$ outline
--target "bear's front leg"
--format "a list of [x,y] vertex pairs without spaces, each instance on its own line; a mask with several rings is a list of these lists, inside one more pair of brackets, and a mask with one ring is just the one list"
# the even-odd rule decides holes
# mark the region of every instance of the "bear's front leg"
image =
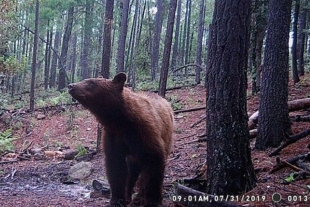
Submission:
[[108,180],[110,185],[111,193],[110,205],[114,207],[119,207],[126,206],[125,193],[125,189],[127,177],[127,167],[126,163],[125,154],[119,148],[111,146],[107,146],[107,143],[105,143],[106,165],[106,172]]

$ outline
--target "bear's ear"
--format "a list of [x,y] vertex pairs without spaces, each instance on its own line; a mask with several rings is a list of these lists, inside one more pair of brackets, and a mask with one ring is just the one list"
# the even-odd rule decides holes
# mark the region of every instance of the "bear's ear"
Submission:
[[122,73],[119,73],[116,75],[115,76],[112,81],[112,82],[116,84],[118,89],[121,91],[122,91],[125,84],[126,80],[127,79],[126,74],[121,72]]

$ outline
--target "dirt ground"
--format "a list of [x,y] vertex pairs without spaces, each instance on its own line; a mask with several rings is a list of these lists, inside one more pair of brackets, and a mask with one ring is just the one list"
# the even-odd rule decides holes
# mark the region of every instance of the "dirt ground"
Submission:
[[[104,154],[99,152],[90,160],[94,168],[91,175],[85,179],[70,185],[61,182],[62,178],[68,174],[68,169],[78,161],[74,160],[66,160],[54,156],[50,156],[20,158],[13,162],[0,164],[0,206],[6,207],[61,206],[72,206],[76,207],[89,206],[103,206],[109,202],[109,197],[90,198],[90,193],[93,189],[91,185],[93,179],[105,181]],[[45,118],[38,120],[38,114],[43,112],[37,112],[31,115],[22,113],[15,115],[14,135],[19,138],[15,143],[15,153],[24,152],[27,147],[34,149],[39,148],[51,151],[66,149],[74,149],[81,145],[92,149],[96,149],[97,122],[91,114],[80,106],[72,106],[62,110],[51,110],[46,112]],[[175,115],[175,128],[173,149],[169,157],[166,169],[164,183],[164,206],[177,206],[172,202],[173,190],[173,184],[176,180],[191,179],[203,174],[206,160],[206,142],[197,141],[205,132],[205,121],[193,126],[192,125],[204,117],[205,110],[192,111],[194,112],[179,113]],[[267,156],[274,149],[269,149],[265,151],[252,150],[252,158],[257,174],[258,186],[244,196],[252,196],[252,201],[237,203],[244,206],[310,206],[310,179],[299,180],[286,186],[281,181],[294,171],[290,168],[284,168],[271,174],[269,172],[276,164],[276,158]],[[205,88],[200,86],[168,91],[167,98],[174,101],[175,106],[185,109],[205,106]],[[279,157],[283,160],[300,154],[309,153],[308,147],[310,137],[306,137],[282,150]],[[299,84],[294,85],[290,82],[289,100],[310,97],[310,77],[308,73]],[[258,109],[259,98],[248,92],[248,112],[250,116]],[[309,122],[293,122],[292,128],[294,134],[301,132],[309,128]],[[282,195],[282,200],[278,203],[273,203],[272,196],[275,192]],[[310,109],[290,113],[290,117],[299,114],[304,115],[310,113]],[[4,129],[3,121],[0,121],[0,128]],[[2,163],[7,155],[2,155]],[[252,149],[255,140],[251,140]],[[258,201],[263,199],[265,195],[265,201]]]

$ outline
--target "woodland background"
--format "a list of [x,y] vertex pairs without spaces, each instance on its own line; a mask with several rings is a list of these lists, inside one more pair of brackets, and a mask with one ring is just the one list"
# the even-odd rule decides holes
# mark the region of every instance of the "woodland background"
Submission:
[[[191,177],[190,185],[198,178],[204,179],[204,186],[198,190],[212,194],[241,194],[248,192],[256,195],[266,195],[271,204],[270,192],[280,191],[284,195],[294,192],[306,196],[304,183],[298,183],[303,187],[285,192],[281,182],[285,177],[291,182],[310,175],[308,168],[295,163],[308,163],[307,139],[296,148],[292,147],[290,153],[284,150],[284,157],[271,160],[268,156],[278,155],[282,148],[310,134],[308,109],[310,105],[309,94],[310,42],[309,24],[310,16],[310,3],[306,0],[254,0],[250,1],[196,0],[70,0],[66,1],[52,0],[1,0],[0,27],[0,154],[6,167],[0,173],[3,184],[12,183],[7,179],[16,176],[20,178],[32,178],[29,168],[14,165],[17,161],[34,159],[35,155],[27,151],[33,147],[57,152],[67,147],[74,147],[79,154],[87,154],[94,141],[100,129],[88,113],[75,106],[66,90],[67,84],[87,78],[101,76],[108,78],[123,70],[128,76],[128,86],[135,90],[146,90],[156,92],[170,101],[176,113],[176,145],[168,161],[165,197],[170,199],[172,184],[175,180]],[[272,177],[266,172],[276,172],[285,167],[300,172],[292,175],[286,170]],[[38,169],[48,173],[53,168],[39,165]],[[184,197],[188,191],[183,192],[182,180],[177,188]],[[3,192],[13,193],[18,187]],[[279,147],[276,152],[269,151],[275,147]],[[232,183],[223,187],[226,180]],[[298,103],[288,102],[298,98]],[[59,168],[67,170],[68,165]],[[87,136],[91,141],[83,141]],[[258,137],[253,142],[249,138]],[[207,148],[203,143],[207,140]],[[262,197],[255,197],[255,201]],[[196,193],[187,189],[192,194]]]

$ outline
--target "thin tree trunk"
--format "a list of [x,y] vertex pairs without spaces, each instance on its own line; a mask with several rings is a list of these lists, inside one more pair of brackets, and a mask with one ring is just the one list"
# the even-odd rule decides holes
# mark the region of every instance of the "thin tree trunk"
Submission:
[[81,58],[81,62],[82,78],[85,79],[90,77],[89,57],[89,51],[91,43],[91,37],[92,33],[93,11],[94,1],[92,0],[86,0],[85,20],[84,21],[84,35],[83,48]]
[[[198,34],[197,41],[196,58],[196,64],[201,65],[202,63],[202,41],[203,37],[204,23],[204,0],[200,0],[199,13]],[[201,69],[200,67],[196,67],[196,76],[195,78],[196,84],[199,84],[201,80]]]
[[68,77],[67,78],[66,67],[67,55],[69,46],[69,42],[73,25],[73,21],[74,15],[73,17],[74,11],[74,6],[70,6],[67,16],[67,24],[63,38],[62,44],[61,55],[59,61],[58,67],[59,69],[58,90],[61,90],[65,88],[66,86],[66,80]]
[[117,72],[124,72],[125,52],[126,38],[127,34],[128,22],[129,4],[130,0],[124,0],[122,4],[123,4],[122,9],[122,13],[121,17],[122,17],[121,25],[121,29],[119,35],[118,45],[117,56],[117,69],[116,67]]
[[45,48],[45,57],[44,74],[44,89],[47,90],[48,88],[49,72],[49,59],[48,59],[50,51],[50,42],[51,44],[50,37],[50,33],[51,33],[53,32],[49,30],[49,22],[50,22],[48,19],[47,27],[48,27],[46,36],[47,38]]
[[153,44],[151,60],[151,79],[154,80],[156,79],[156,74],[158,70],[159,56],[159,52],[161,36],[162,26],[163,20],[162,22],[163,8],[163,1],[161,0],[157,0],[156,3],[157,11],[155,17],[155,29],[154,33]]
[[77,54],[77,35],[78,34],[74,33],[72,42],[73,42],[72,48],[73,50],[71,57],[72,62],[71,67],[71,73],[72,71],[71,78],[71,82],[74,83],[75,81],[76,64]]
[[173,33],[174,23],[176,7],[177,7],[177,0],[170,0],[170,6],[168,18],[167,22],[167,26],[164,51],[163,54],[163,59],[160,77],[159,87],[159,91],[158,94],[163,97],[165,97],[167,80],[168,74],[169,65],[170,59],[170,55],[172,43]]
[[104,29],[103,46],[102,61],[102,65],[101,72],[104,78],[109,78],[110,71],[110,67],[111,49],[111,37],[113,21],[113,20],[114,0],[107,0],[106,3],[106,7],[104,25]]
[[[135,70],[135,66],[134,66],[136,58],[135,59],[134,54],[136,49],[135,44],[138,38],[137,37],[136,33],[138,25],[137,21],[138,21],[139,6],[140,0],[136,0],[134,18],[133,16],[133,21],[130,35],[129,48],[129,54],[127,60],[130,60],[129,65],[129,69],[128,73],[129,78],[128,78],[130,82],[136,81],[135,80],[135,72],[132,70]],[[133,91],[135,88],[135,83],[131,84],[133,85]],[[137,38],[134,38],[135,37]]]
[[55,36],[54,41],[54,48],[52,60],[51,64],[50,75],[49,87],[52,88],[56,86],[56,73],[57,65],[59,57],[58,53],[54,52],[56,51],[58,52],[60,44],[61,44],[61,32],[59,31],[59,27],[57,24],[56,28],[57,27]]
[[36,0],[35,15],[35,26],[34,43],[33,49],[32,66],[31,84],[30,93],[30,110],[33,111],[34,109],[34,101],[35,99],[34,94],[34,90],[36,73],[37,55],[38,48],[39,32],[39,0]]
[[[191,14],[192,0],[188,0],[188,13],[187,22],[186,39],[186,43],[185,60],[185,64],[188,64],[189,63],[190,55],[190,45],[191,47],[190,42],[191,38],[190,37],[191,29],[190,31],[191,26],[190,28],[191,22]],[[187,77],[187,68],[185,68],[186,74],[185,74]]]
[[292,49],[291,47],[292,53],[292,74],[294,83],[298,83],[300,81],[298,73],[297,64],[297,27],[299,15],[300,5],[300,0],[296,0],[295,3],[295,9],[293,17],[293,36]]
[[171,66],[174,71],[176,69],[176,65],[179,54],[178,48],[179,40],[180,27],[181,11],[181,5],[182,0],[179,0],[178,3],[177,10],[176,25],[176,29],[174,35],[175,33],[174,40],[172,56]]
[[304,74],[304,57],[305,43],[306,35],[305,33],[307,21],[307,16],[308,12],[307,9],[303,9],[303,10],[301,13],[299,20],[299,29],[298,44],[297,42],[299,52],[298,53],[298,72],[300,76],[303,76]]

